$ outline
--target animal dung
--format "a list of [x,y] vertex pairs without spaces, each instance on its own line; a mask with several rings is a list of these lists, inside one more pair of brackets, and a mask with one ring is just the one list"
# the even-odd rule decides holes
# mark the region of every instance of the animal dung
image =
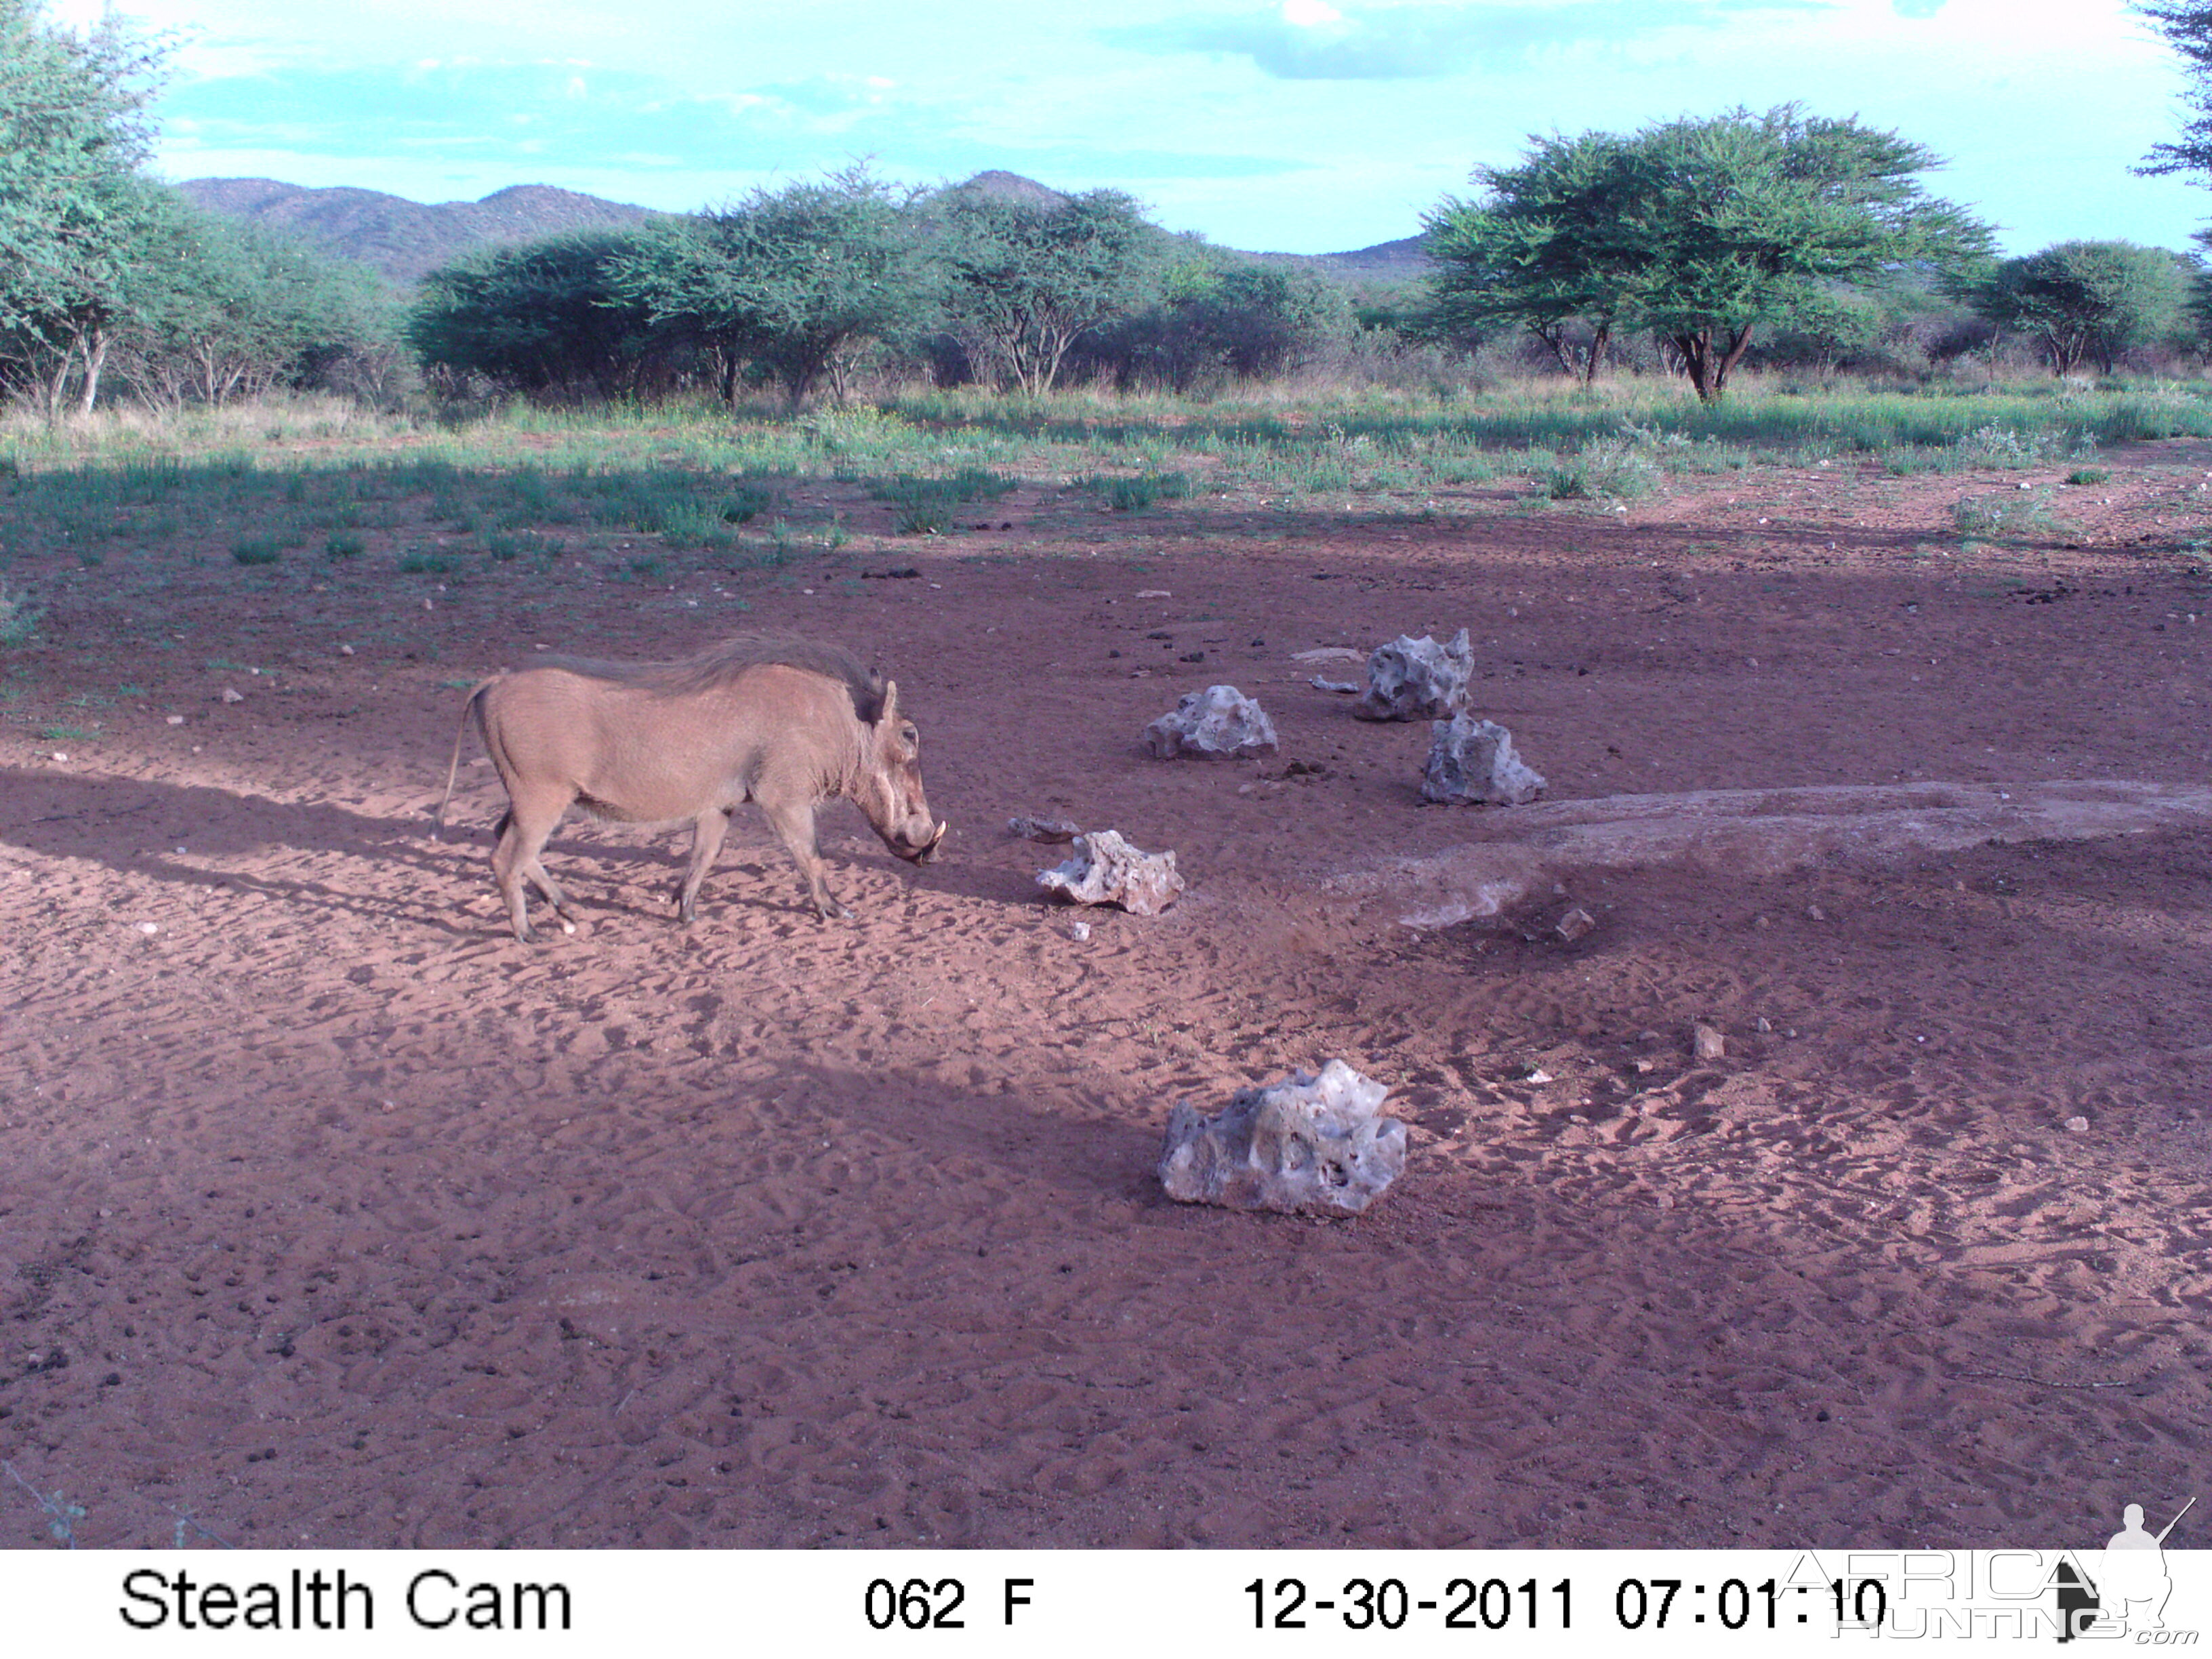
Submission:
[[1510,732],[1498,723],[1462,714],[1432,723],[1432,747],[1424,769],[1420,793],[1425,800],[1443,804],[1521,805],[1534,800],[1547,787],[1544,777],[1526,765],[1514,752]]
[[1153,757],[1164,759],[1188,755],[1215,759],[1274,751],[1279,744],[1273,725],[1259,703],[1232,685],[1217,684],[1183,696],[1174,710],[1154,720],[1146,727],[1146,740]]
[[1007,831],[1013,836],[1048,843],[1064,843],[1071,842],[1081,832],[1079,825],[1070,820],[1016,816],[1007,820]]
[[1353,712],[1358,718],[1377,721],[1448,718],[1466,710],[1474,656],[1468,632],[1463,627],[1449,643],[1441,645],[1431,637],[1403,635],[1376,649],[1368,659],[1368,684]]
[[1218,1115],[1206,1116],[1187,1102],[1177,1103],[1169,1119],[1158,1172],[1169,1197],[1234,1209],[1334,1217],[1358,1214],[1388,1188],[1403,1168],[1408,1144],[1405,1124],[1378,1113],[1389,1087],[1363,1076],[1340,1060],[1332,1060],[1316,1074],[1298,1071],[1281,1081],[1238,1091]]
[[1134,915],[1155,915],[1170,907],[1187,885],[1176,869],[1174,852],[1147,854],[1130,844],[1116,831],[1109,830],[1075,836],[1073,857],[1057,867],[1040,872],[1036,880],[1048,892],[1073,902],[1091,905],[1116,904]]

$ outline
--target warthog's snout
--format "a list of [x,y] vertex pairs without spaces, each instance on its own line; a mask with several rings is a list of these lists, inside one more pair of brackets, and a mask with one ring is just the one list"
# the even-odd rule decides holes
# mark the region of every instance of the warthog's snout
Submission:
[[892,850],[899,856],[916,865],[932,862],[949,828],[949,823],[939,822],[926,839],[917,842],[908,841],[903,837],[892,844]]

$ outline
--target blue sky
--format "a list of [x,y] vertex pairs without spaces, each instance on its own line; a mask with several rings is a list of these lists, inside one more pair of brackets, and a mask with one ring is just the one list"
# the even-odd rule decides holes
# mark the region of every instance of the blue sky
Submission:
[[[627,0],[620,8],[526,0],[492,10],[441,0],[358,0],[331,8],[289,0],[122,0],[119,10],[179,40],[156,164],[168,177],[265,176],[307,185],[352,185],[427,201],[473,199],[509,184],[542,183],[680,210],[870,158],[887,177],[925,184],[1002,167],[1070,190],[1110,185],[1133,192],[1164,224],[1234,246],[1310,252],[1346,249],[1415,233],[1423,210],[1466,186],[1473,166],[1511,162],[1534,133],[1632,130],[1652,120],[1786,102],[1898,131],[1948,159],[1929,185],[1991,220],[2013,252],[2074,237],[2117,237],[2178,247],[2212,216],[2212,191],[2129,173],[2151,144],[2174,136],[2181,79],[2171,53],[2121,0],[1137,0],[1077,8],[996,0],[950,5],[851,0],[708,5],[696,0]],[[59,0],[51,15],[82,21],[94,0]]]

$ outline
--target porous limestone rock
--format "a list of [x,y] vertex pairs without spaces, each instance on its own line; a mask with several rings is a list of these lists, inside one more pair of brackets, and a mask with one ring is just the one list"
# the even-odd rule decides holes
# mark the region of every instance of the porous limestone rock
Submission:
[[1164,759],[1188,754],[1215,759],[1274,750],[1279,746],[1273,725],[1259,703],[1231,685],[1218,684],[1182,696],[1175,710],[1155,720],[1146,727],[1146,739],[1153,757]]
[[1353,714],[1359,718],[1376,721],[1449,718],[1466,709],[1474,657],[1468,632],[1463,627],[1449,643],[1441,645],[1431,637],[1404,635],[1376,649],[1368,659],[1368,684]]
[[1074,838],[1074,854],[1066,863],[1039,873],[1036,880],[1048,892],[1079,904],[1117,904],[1134,915],[1155,915],[1171,905],[1187,885],[1176,869],[1174,852],[1147,854],[1128,843],[1118,832],[1110,830],[1079,835]]
[[1432,724],[1432,748],[1425,766],[1420,793],[1424,799],[1436,803],[1520,805],[1534,800],[1546,787],[1546,780],[1514,754],[1510,732],[1495,722],[1461,714]]
[[1363,1076],[1341,1060],[1332,1060],[1317,1075],[1300,1071],[1275,1084],[1240,1091],[1220,1113],[1208,1118],[1187,1102],[1176,1104],[1168,1121],[1158,1173],[1168,1195],[1180,1201],[1328,1217],[1358,1214],[1388,1188],[1403,1167],[1408,1140],[1404,1123],[1378,1114],[1388,1087]]

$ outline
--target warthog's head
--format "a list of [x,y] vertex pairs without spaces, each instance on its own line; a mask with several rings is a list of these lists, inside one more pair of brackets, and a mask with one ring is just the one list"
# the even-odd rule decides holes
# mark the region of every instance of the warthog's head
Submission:
[[919,763],[919,742],[916,726],[899,712],[896,682],[885,683],[880,715],[867,731],[860,787],[853,797],[892,853],[917,865],[933,858],[949,826],[933,820],[927,804]]

